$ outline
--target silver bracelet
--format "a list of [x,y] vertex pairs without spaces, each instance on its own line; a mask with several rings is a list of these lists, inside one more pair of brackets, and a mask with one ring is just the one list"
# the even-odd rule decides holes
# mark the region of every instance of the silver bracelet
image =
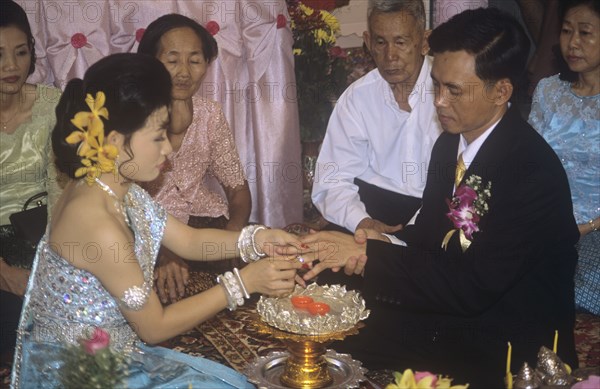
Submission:
[[267,229],[268,228],[262,225],[258,225],[252,232],[251,237],[252,247],[255,253],[261,258],[265,257],[267,253],[264,253],[264,251],[259,249],[256,244],[255,237],[258,231]]
[[255,242],[255,234],[259,231],[263,229],[267,229],[267,227],[260,225],[250,225],[243,228],[238,239],[237,244],[241,259],[247,263],[254,262],[267,255],[265,253],[257,249]]
[[224,277],[225,276],[219,275],[217,278],[217,283],[219,283],[223,288],[225,292],[228,304],[227,307],[231,312],[237,308],[237,305],[232,295],[232,293],[228,284],[228,283]]
[[239,271],[238,268],[233,268],[233,271],[238,281],[245,298],[249,300],[250,296],[244,284]]
[[225,280],[227,281],[228,285],[231,289],[233,297],[238,307],[244,305],[244,296],[242,292],[241,288],[236,278],[232,272],[229,271],[224,273]]
[[[244,297],[249,298],[249,296],[240,278],[235,275],[229,271],[217,277],[217,282],[222,285],[225,291],[227,299],[228,304],[227,308],[231,311],[235,310],[238,306],[242,306],[244,303]],[[237,269],[234,269],[235,272]]]

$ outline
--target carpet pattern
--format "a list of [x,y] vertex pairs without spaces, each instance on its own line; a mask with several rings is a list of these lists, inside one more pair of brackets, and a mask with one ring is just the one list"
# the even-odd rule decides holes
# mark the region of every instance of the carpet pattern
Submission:
[[600,316],[596,316],[588,313],[578,313],[576,316],[576,321],[574,333],[577,353],[580,365],[580,368],[597,368],[600,375]]
[[[185,334],[176,337],[162,344],[162,346],[172,348],[178,351],[192,355],[207,358],[231,367],[238,371],[243,372],[247,364],[259,356],[263,356],[272,351],[286,349],[281,342],[257,331],[253,324],[258,318],[255,308],[257,299],[253,298],[243,306],[232,312],[225,310],[212,319],[205,322]],[[600,374],[600,365],[600,317],[584,313],[578,313],[576,317],[575,337],[580,368],[593,368]],[[214,274],[192,272],[188,290],[190,295],[215,285]],[[383,387],[391,381],[391,371],[376,371],[366,374],[371,383],[366,384],[364,388]],[[4,356],[0,364],[0,388],[7,388],[10,380],[11,359]]]

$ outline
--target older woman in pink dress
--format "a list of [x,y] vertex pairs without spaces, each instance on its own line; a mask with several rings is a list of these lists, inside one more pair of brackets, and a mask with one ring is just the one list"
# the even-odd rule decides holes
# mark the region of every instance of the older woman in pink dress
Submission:
[[[217,56],[217,44],[209,32],[192,19],[179,14],[170,14],[158,18],[147,27],[137,52],[153,55],[163,63],[171,75],[173,83],[171,114],[171,122],[168,135],[174,151],[169,157],[162,176],[145,186],[149,193],[171,213],[181,221],[195,227],[240,230],[248,223],[251,207],[250,192],[232,135],[219,104],[196,95],[209,64]],[[164,248],[156,274],[158,294],[165,303],[170,296],[171,302],[183,296],[189,276],[187,264]],[[214,186],[214,179],[220,184]]]

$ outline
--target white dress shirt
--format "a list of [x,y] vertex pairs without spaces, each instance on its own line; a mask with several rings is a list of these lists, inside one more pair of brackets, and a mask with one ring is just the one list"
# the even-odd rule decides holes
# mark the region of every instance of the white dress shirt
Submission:
[[[463,161],[467,170],[470,166],[472,162],[475,158],[481,147],[485,141],[493,131],[499,122],[500,119],[494,123],[484,132],[469,144],[462,133],[460,137],[459,145],[457,155],[457,161],[461,152],[462,154]],[[467,179],[466,175],[463,179]],[[456,190],[456,187],[453,188]]]
[[326,219],[353,232],[361,220],[369,216],[358,194],[358,188],[353,181],[357,178],[383,189],[414,197],[421,198],[424,189],[431,150],[437,138],[442,131],[434,107],[434,88],[430,77],[431,57],[425,57],[417,82],[408,99],[411,113],[400,109],[390,86],[375,69],[349,86],[339,99],[331,116],[318,159],[311,200]]

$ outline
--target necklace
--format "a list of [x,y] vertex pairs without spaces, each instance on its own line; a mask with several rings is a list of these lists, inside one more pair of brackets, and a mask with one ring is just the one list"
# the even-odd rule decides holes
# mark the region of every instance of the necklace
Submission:
[[95,181],[98,186],[111,197],[114,199],[114,205],[118,212],[123,216],[126,223],[128,225],[130,224],[128,216],[123,206],[122,202],[110,187],[99,179],[95,177]]
[[10,119],[4,122],[2,122],[2,127],[3,131],[7,131],[8,124],[16,117],[20,110],[19,107],[18,108],[15,112]]

